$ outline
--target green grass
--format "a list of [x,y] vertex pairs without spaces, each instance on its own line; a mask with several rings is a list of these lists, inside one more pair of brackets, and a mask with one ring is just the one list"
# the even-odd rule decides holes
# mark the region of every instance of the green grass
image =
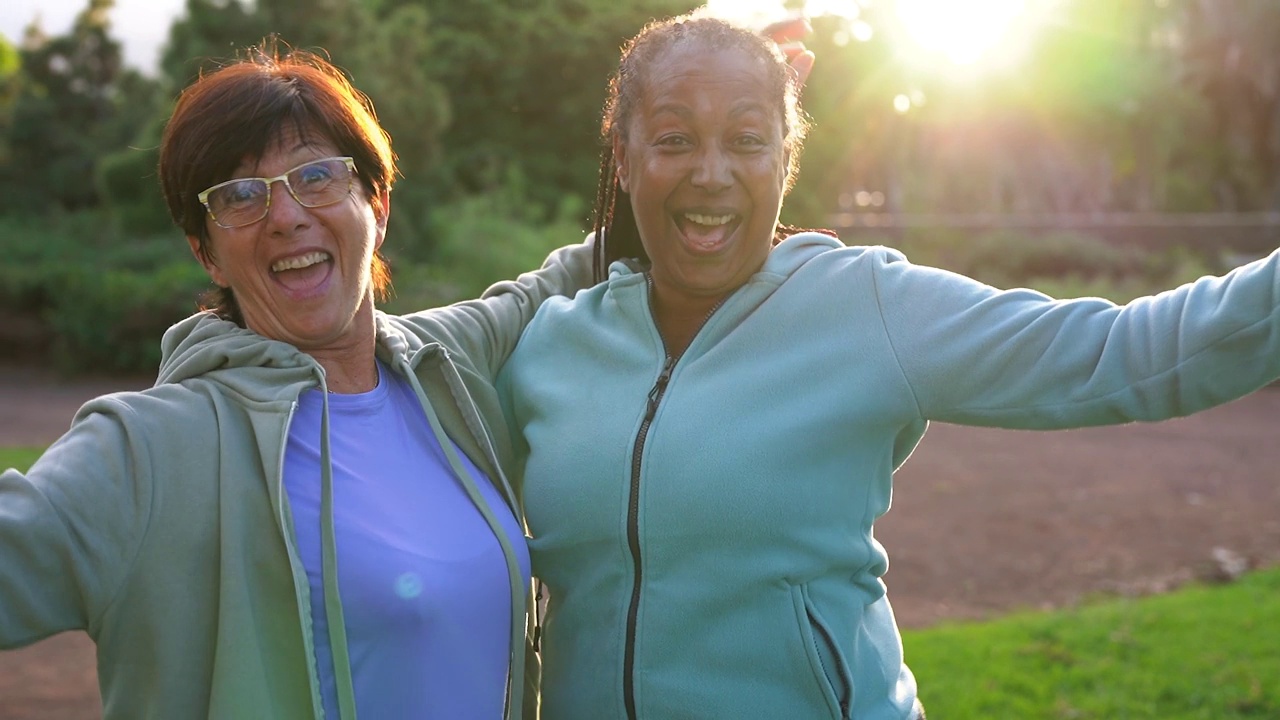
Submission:
[[25,472],[44,450],[44,448],[30,447],[0,447],[0,470],[11,468],[16,468],[21,471]]
[[1068,611],[1016,615],[985,623],[949,625],[903,633],[906,658],[917,678],[928,715],[939,720],[1002,718],[1059,720],[1192,719],[1215,720],[1280,718],[1280,568],[1252,573],[1233,585],[1191,587],[1170,594],[1134,600],[1110,600]]

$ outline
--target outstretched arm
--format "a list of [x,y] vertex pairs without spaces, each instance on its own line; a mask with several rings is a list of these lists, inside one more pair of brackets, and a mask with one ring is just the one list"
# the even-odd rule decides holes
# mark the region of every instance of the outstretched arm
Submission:
[[150,506],[149,485],[139,479],[149,471],[146,458],[129,445],[126,426],[110,413],[95,413],[84,416],[24,474],[12,468],[0,473],[0,648],[19,647],[68,629],[85,629],[93,633],[102,614],[114,598],[145,529],[145,520]]
[[1192,413],[1241,397],[1280,376],[1280,256],[1279,252],[1219,277],[1210,277],[1120,306],[1098,298],[1054,300],[1032,290],[1001,291],[961,276],[896,260],[880,265],[872,278],[889,337],[924,417],[947,422],[1025,429],[1047,429],[1165,419]]

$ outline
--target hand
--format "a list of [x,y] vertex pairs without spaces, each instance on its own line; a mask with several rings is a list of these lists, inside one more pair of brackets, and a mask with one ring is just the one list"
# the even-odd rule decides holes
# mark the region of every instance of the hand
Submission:
[[812,31],[812,26],[802,14],[796,14],[783,20],[769,24],[760,30],[760,34],[775,41],[786,57],[790,66],[796,75],[798,84],[803,87],[815,62],[816,57],[814,53],[806,48],[802,39]]

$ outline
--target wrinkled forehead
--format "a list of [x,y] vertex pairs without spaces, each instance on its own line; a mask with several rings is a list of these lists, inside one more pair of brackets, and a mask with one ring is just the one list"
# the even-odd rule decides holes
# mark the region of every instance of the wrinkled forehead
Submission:
[[663,89],[664,85],[680,78],[694,78],[704,82],[739,82],[754,85],[760,89],[774,91],[781,101],[783,88],[770,88],[772,64],[771,60],[738,47],[722,47],[708,46],[691,37],[675,41],[668,50],[657,55],[651,62],[647,71],[641,74],[641,92],[648,93]]
[[261,142],[246,150],[236,165],[228,171],[228,179],[242,177],[261,177],[286,171],[296,165],[295,158],[302,158],[297,162],[305,162],[308,155],[314,155],[317,151],[331,156],[337,152],[333,142],[322,132],[312,125],[284,118],[270,133],[265,134]]
[[685,41],[654,60],[640,81],[638,103],[632,108],[643,115],[669,111],[679,113],[686,108],[712,108],[733,114],[752,111],[768,114],[780,127],[785,124],[785,87],[772,81],[768,61],[738,48],[721,49],[700,47]]

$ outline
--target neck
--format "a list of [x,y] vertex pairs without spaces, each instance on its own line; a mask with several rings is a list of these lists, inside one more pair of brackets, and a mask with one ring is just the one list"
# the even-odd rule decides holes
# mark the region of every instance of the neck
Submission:
[[653,309],[657,326],[667,352],[673,357],[681,356],[706,320],[724,298],[718,297],[698,297],[674,299],[667,297],[655,286],[653,290]]
[[306,351],[324,368],[326,389],[331,393],[350,394],[369,392],[378,385],[378,374],[374,353],[375,345],[375,332],[371,302],[368,307],[360,310],[361,315],[355,321],[355,331],[346,334],[338,341],[321,348],[312,348]]
[[362,358],[334,358],[324,357],[317,353],[312,354],[324,369],[328,392],[342,394],[354,394],[368,392],[374,389],[378,383],[378,374],[373,353],[370,349]]

